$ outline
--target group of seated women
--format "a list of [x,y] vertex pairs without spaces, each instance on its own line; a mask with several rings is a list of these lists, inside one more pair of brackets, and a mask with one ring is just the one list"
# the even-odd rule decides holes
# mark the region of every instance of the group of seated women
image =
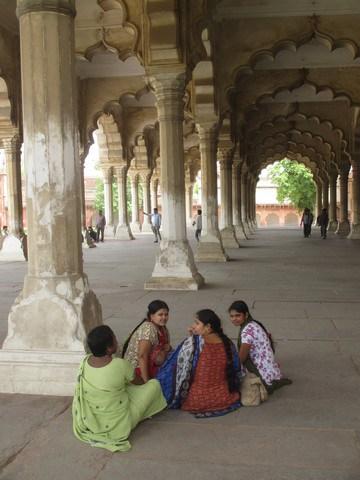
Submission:
[[127,451],[131,447],[127,437],[139,422],[154,415],[167,407],[180,409],[193,413],[197,418],[224,415],[241,407],[241,382],[247,372],[255,374],[270,394],[276,389],[292,382],[287,378],[283,377],[275,360],[272,338],[261,323],[253,319],[245,302],[236,300],[228,309],[231,322],[240,327],[237,348],[223,331],[220,319],[214,311],[207,309],[198,311],[189,331],[189,336],[173,350],[167,326],[169,311],[167,304],[159,299],[149,303],[147,316],[132,332],[124,345],[121,358],[114,356],[118,349],[117,339],[110,327],[104,325],[96,327],[87,336],[87,346],[91,353],[84,358],[80,366],[73,403],[73,427],[76,437],[87,443],[113,451]]

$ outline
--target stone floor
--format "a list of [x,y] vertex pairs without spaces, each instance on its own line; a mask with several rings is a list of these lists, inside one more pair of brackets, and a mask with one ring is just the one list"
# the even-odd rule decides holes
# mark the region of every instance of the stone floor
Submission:
[[[166,411],[140,425],[131,436],[132,450],[125,454],[114,454],[79,443],[71,434],[70,398],[0,395],[0,480],[63,480],[182,479],[191,475],[192,480],[254,478],[261,480],[360,480],[360,242],[341,239],[332,234],[324,242],[316,229],[310,239],[304,239],[299,230],[261,230],[237,250],[230,250],[231,261],[226,264],[201,264],[200,269],[208,284],[200,292],[144,292],[143,285],[151,273],[157,248],[150,236],[143,235],[133,242],[108,241],[94,249],[84,251],[85,268],[92,287],[102,303],[105,322],[112,326],[121,341],[143,316],[149,301],[160,297],[169,303],[171,310],[169,325],[173,345],[183,337],[195,311],[204,307],[214,308],[223,319],[226,331],[235,339],[236,332],[227,319],[226,309],[234,299],[243,299],[248,302],[254,315],[268,326],[276,340],[277,357],[284,372],[294,380],[294,384],[275,393],[268,402],[257,408],[245,408],[221,418],[196,420],[191,415],[177,411]],[[1,263],[0,268],[0,341],[5,337],[7,313],[22,284],[25,267],[22,263]]]

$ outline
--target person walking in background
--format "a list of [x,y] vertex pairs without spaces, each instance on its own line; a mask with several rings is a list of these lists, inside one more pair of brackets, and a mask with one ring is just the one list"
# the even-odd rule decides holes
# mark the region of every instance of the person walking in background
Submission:
[[98,243],[100,239],[101,242],[104,242],[104,232],[106,223],[106,219],[104,215],[103,214],[102,210],[99,210],[96,224],[97,234],[96,240]]
[[300,227],[303,226],[304,237],[307,238],[311,235],[311,227],[313,220],[313,215],[310,210],[309,208],[305,208],[301,219]]
[[160,229],[161,225],[161,216],[158,212],[158,208],[154,208],[153,210],[153,214],[148,214],[150,213],[143,212],[145,216],[146,215],[150,216],[151,223],[152,227],[152,230],[155,236],[155,238],[154,243],[158,243],[158,240],[161,239]]
[[329,221],[328,213],[326,208],[323,208],[321,213],[318,218],[318,223],[320,227],[321,231],[321,235],[322,239],[326,239],[327,233],[327,229]]
[[200,209],[197,210],[197,215],[196,215],[192,224],[192,225],[196,227],[195,233],[195,237],[198,242],[200,241],[201,232],[202,228],[202,210]]

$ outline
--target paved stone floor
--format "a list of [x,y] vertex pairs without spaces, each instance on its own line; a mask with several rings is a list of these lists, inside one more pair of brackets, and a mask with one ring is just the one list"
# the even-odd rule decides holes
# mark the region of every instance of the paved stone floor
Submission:
[[[108,241],[94,249],[84,251],[85,268],[93,288],[102,302],[104,319],[114,329],[121,341],[143,316],[148,302],[160,297],[169,303],[171,310],[169,324],[173,345],[183,337],[195,311],[204,307],[214,308],[223,319],[226,331],[235,339],[236,333],[227,319],[226,310],[233,299],[245,299],[251,307],[253,314],[268,326],[276,340],[277,356],[283,371],[294,380],[294,384],[275,393],[268,402],[257,408],[245,408],[221,418],[196,420],[191,415],[176,411],[166,411],[140,425],[131,437],[133,448],[128,454],[114,454],[79,443],[71,434],[70,398],[59,398],[0,394],[0,480],[31,480],[180,479],[203,480],[253,478],[259,480],[360,480],[360,242],[337,238],[333,233],[324,242],[316,229],[311,239],[304,239],[299,230],[280,230],[261,230],[240,249],[229,251],[232,260],[226,264],[201,264],[200,269],[208,284],[200,292],[145,292],[142,285],[152,272],[157,245],[152,244],[152,237],[143,235],[133,242]],[[21,287],[26,265],[19,263],[1,263],[0,268],[0,341],[5,337],[7,312]]]

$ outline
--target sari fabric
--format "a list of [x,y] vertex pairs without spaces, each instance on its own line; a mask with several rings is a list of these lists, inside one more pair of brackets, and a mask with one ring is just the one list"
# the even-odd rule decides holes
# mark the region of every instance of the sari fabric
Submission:
[[130,363],[123,359],[115,358],[106,366],[99,368],[91,367],[87,362],[89,355],[80,364],[72,407],[73,421],[73,430],[76,438],[93,446],[104,448],[112,452],[121,451],[128,451],[131,447],[128,437],[139,422],[154,415],[166,407],[166,402],[161,392],[159,383],[155,380],[151,380],[143,385],[136,385],[130,384],[134,377],[134,370]]
[[[193,335],[184,340],[174,351],[170,353],[165,363],[159,370],[156,378],[159,380],[164,396],[168,404],[168,408],[175,409],[181,408],[187,398],[194,379],[196,370],[204,344],[203,337]],[[196,412],[196,417],[222,415],[240,407],[240,402],[236,401],[230,408],[219,411],[209,412]],[[234,345],[233,350],[233,361],[235,370],[240,378],[240,366],[238,356]]]

